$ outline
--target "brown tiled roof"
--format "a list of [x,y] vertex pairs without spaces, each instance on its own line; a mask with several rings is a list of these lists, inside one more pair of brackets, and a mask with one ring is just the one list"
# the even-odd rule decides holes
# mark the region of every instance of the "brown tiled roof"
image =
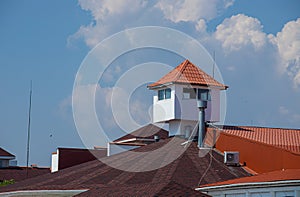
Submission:
[[6,156],[10,157],[14,157],[16,156],[8,152],[0,147],[0,156]]
[[270,172],[266,173],[258,174],[250,177],[246,177],[234,179],[226,181],[203,185],[200,187],[216,186],[232,184],[247,183],[267,182],[279,181],[296,180],[300,180],[300,169],[286,169],[288,170],[283,170]]
[[164,139],[168,138],[168,131],[161,128],[157,126],[152,124],[149,124],[136,130],[114,141],[114,142],[131,139],[132,138],[139,138],[154,139],[155,134],[156,135],[160,137],[160,139]]
[[[223,162],[223,156],[214,151],[202,157],[199,157],[199,150],[196,142],[193,142],[186,148],[180,144],[186,140],[177,137],[173,137],[162,141],[138,148],[133,151],[128,151],[108,157],[103,158],[101,161],[95,160],[65,169],[52,174],[49,174],[0,188],[0,192],[8,191],[27,190],[37,190],[50,189],[54,190],[71,189],[94,189],[104,191],[112,196],[122,193],[126,194],[132,192],[135,196],[140,196],[146,193],[150,196],[154,196],[163,192],[170,194],[175,191],[188,192],[198,186],[200,178],[203,177],[200,183],[200,185],[223,181],[249,175],[240,167],[228,167]],[[167,158],[172,158],[178,151],[183,153],[172,162],[163,167],[143,172],[131,172],[140,166],[150,166],[156,164],[162,165]],[[150,152],[161,147],[162,148],[153,155],[157,158],[143,157],[137,155],[135,151],[146,152]],[[116,165],[128,166],[132,171],[125,171],[108,166],[104,163],[112,163]],[[159,189],[157,185],[165,185]],[[182,188],[177,185],[182,185]]]
[[223,126],[223,128],[222,132],[232,135],[244,138],[258,142],[267,144],[271,145],[297,153],[300,153],[300,129],[293,129],[271,128],[261,127],[243,126]]
[[[7,168],[0,168],[0,181],[3,180],[9,180],[13,179],[18,182],[19,181],[26,179],[27,179],[27,172],[26,167],[11,167]],[[48,168],[28,168],[28,178],[32,178],[37,176],[45,174],[50,173],[50,169]]]
[[[187,187],[177,183],[173,181],[169,182],[167,182],[151,184],[136,184],[132,186],[128,187],[129,186],[119,186],[114,188],[114,191],[112,195],[111,191],[111,187],[98,187],[87,191],[76,196],[84,197],[97,196],[152,196],[190,196],[209,197],[209,195],[196,191],[192,188]],[[153,191],[150,194],[149,191]]]
[[174,69],[160,79],[156,82],[147,86],[151,89],[152,88],[170,83],[181,83],[194,85],[209,86],[214,86],[219,87],[223,89],[227,89],[228,87],[220,83],[213,78],[198,67],[196,66],[188,60],[186,60],[183,62]]

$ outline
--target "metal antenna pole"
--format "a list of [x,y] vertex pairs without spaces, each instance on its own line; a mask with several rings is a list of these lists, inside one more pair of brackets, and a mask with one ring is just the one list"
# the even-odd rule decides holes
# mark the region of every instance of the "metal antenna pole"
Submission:
[[30,126],[31,122],[31,110],[32,94],[32,81],[31,79],[30,86],[30,90],[29,105],[28,123],[27,136],[27,156],[26,171],[26,178],[28,178],[28,173],[29,161],[30,145],[30,128],[31,124]]
[[213,53],[213,74],[212,75],[214,76],[212,76],[214,79],[215,69],[215,50]]

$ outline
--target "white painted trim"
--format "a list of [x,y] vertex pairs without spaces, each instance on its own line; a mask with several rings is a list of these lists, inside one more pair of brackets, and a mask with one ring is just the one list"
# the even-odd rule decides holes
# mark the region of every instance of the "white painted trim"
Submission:
[[135,141],[139,140],[144,141],[155,141],[155,139],[141,138],[131,138],[129,139],[118,141],[111,142],[112,144],[117,143],[123,143]]
[[209,191],[215,190],[215,191],[223,189],[237,189],[237,188],[241,189],[256,188],[264,187],[268,187],[277,186],[275,187],[283,186],[287,186],[294,185],[299,186],[300,182],[300,180],[286,180],[282,181],[264,182],[256,182],[244,183],[228,184],[224,185],[212,186],[196,188],[195,190],[200,191],[204,191],[211,190]]
[[2,159],[7,160],[15,159],[15,156],[0,156],[0,160],[4,160]]

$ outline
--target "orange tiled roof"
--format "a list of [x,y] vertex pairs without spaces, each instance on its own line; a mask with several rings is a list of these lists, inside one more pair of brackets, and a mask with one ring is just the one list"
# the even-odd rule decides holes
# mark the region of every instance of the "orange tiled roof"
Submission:
[[202,70],[198,67],[196,66],[188,60],[186,60],[183,62],[174,69],[167,74],[156,82],[147,86],[150,88],[154,88],[154,87],[170,83],[186,83],[194,85],[210,86],[214,86],[219,87],[223,89],[227,89],[229,87],[220,83],[207,74]]
[[200,187],[218,186],[233,184],[248,183],[267,182],[279,181],[296,180],[300,180],[300,169],[286,169],[288,170],[283,170],[270,172],[266,173],[258,174],[253,176],[240,178],[230,180],[226,181],[209,184],[207,184]]
[[288,150],[293,152],[300,153],[300,129],[293,129],[271,128],[262,127],[240,126],[224,126],[222,132],[232,135],[263,143],[275,146],[284,149]]

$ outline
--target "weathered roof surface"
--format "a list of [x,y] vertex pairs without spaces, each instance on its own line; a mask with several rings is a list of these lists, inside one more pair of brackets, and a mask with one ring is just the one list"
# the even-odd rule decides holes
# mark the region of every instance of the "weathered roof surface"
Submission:
[[[89,190],[76,196],[84,197],[97,196],[101,195],[102,196],[191,196],[208,197],[209,195],[196,191],[192,188],[187,187],[177,183],[173,181],[172,181],[168,183],[167,182],[151,184],[136,184],[132,186],[128,187],[129,186],[119,186],[114,188],[114,191],[112,195],[111,191],[111,187],[100,187]],[[151,194],[147,192],[152,191]]]
[[188,60],[186,60],[183,62],[174,69],[160,79],[156,82],[147,86],[151,89],[152,88],[170,83],[182,83],[194,85],[209,86],[214,86],[219,87],[223,89],[227,89],[228,87],[224,85],[217,81],[198,67],[196,66]]
[[249,183],[268,182],[279,181],[296,180],[300,180],[300,169],[286,169],[288,170],[283,170],[270,172],[266,173],[258,174],[250,177],[246,177],[234,179],[226,181],[209,184],[203,185],[200,187],[216,186],[232,184]]
[[12,154],[0,147],[0,156],[14,157],[16,156]]
[[[111,195],[117,195],[121,192],[125,193],[131,191],[130,188],[136,188],[136,190],[132,191],[135,195],[139,196],[146,193],[150,196],[153,196],[167,190],[170,194],[181,187],[174,186],[174,183],[184,186],[180,191],[187,192],[199,185],[223,181],[240,177],[248,176],[249,174],[240,167],[228,167],[223,162],[223,156],[214,151],[199,158],[199,150],[196,142],[192,142],[188,148],[180,144],[186,140],[177,137],[173,137],[162,141],[138,148],[133,151],[129,151],[103,158],[101,161],[95,160],[65,169],[52,174],[45,175],[11,185],[0,188],[0,192],[8,191],[46,189],[58,190],[63,189],[99,189],[105,191]],[[162,166],[148,171],[138,172],[139,167],[151,167],[155,165]],[[166,185],[159,191],[155,189],[158,184]],[[136,153],[144,153],[145,151],[151,155],[142,155]],[[174,158],[173,162],[169,163],[165,160]],[[146,186],[144,190],[138,190],[142,185]],[[178,157],[174,156],[179,152],[183,153]],[[112,167],[110,166],[118,166],[123,170]],[[123,169],[129,169],[132,171],[124,171]]]
[[159,136],[160,139],[167,139],[168,137],[168,131],[161,128],[157,126],[152,124],[149,124],[136,130],[131,133],[128,134],[114,141],[114,142],[131,139],[132,138],[139,138],[154,139],[154,135]]
[[[3,180],[9,180],[13,179],[18,182],[19,181],[26,179],[27,179],[27,172],[26,167],[11,167],[7,168],[0,168],[0,181]],[[48,168],[28,168],[28,178],[31,178],[45,174],[50,173],[50,169]]]
[[246,126],[223,126],[222,128],[224,133],[244,138],[258,142],[267,144],[271,145],[297,153],[300,153],[300,129],[293,129],[271,128],[262,127]]

